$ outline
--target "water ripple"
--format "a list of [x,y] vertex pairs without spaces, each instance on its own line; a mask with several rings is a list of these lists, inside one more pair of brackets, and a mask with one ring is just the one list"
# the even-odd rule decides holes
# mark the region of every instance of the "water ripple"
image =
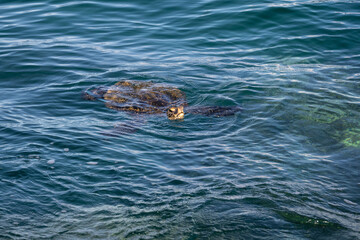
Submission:
[[[44,2],[2,1],[0,9],[0,139],[2,150],[0,154],[0,239],[195,239],[290,238],[359,239],[359,170],[360,127],[358,122],[360,109],[358,80],[360,75],[359,59],[360,41],[358,35],[360,10],[357,2],[340,0],[243,2],[209,0],[196,2],[152,1],[137,0],[127,3],[108,1],[75,1],[49,0]],[[190,115],[180,122],[168,121],[165,115],[147,116],[140,121],[130,115],[106,108],[102,102],[84,101],[80,92],[92,86],[109,86],[123,79],[150,81],[172,85],[184,91],[190,106],[218,105],[223,106],[240,105],[245,111],[230,117],[220,118]],[[114,134],[114,126],[125,123],[138,126],[133,134]]]

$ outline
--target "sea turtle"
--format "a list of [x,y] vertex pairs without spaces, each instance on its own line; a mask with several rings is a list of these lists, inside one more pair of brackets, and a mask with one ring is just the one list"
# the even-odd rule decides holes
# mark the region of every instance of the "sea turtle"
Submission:
[[168,119],[173,120],[183,119],[185,114],[198,114],[219,117],[233,115],[242,109],[238,106],[205,106],[189,107],[186,101],[185,93],[177,88],[171,86],[145,81],[125,80],[116,83],[116,84],[109,87],[104,86],[89,88],[83,92],[83,98],[90,100],[100,100],[104,101],[107,107],[116,110],[136,113],[153,114],[162,114],[166,113]]

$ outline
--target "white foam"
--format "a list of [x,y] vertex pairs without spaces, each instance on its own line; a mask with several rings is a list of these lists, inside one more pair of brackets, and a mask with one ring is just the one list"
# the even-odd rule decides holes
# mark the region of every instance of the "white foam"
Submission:
[[98,163],[99,162],[95,162],[89,161],[91,162],[87,162],[87,164],[92,165],[97,165]]
[[47,163],[50,164],[54,164],[55,162],[55,160],[48,160]]

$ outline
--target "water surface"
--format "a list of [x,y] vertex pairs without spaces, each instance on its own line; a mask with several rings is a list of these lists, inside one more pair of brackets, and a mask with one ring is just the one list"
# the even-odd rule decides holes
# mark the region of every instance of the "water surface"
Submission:
[[[353,239],[360,238],[360,123],[360,83],[360,4],[356,1],[252,1],[141,1],[76,1],[48,0],[44,1],[1,1],[0,9],[0,239]],[[168,121],[165,116],[147,116],[136,133],[110,137],[102,134],[120,123],[134,121],[133,116],[106,108],[103,103],[86,101],[81,98],[81,92],[90,86],[109,85],[125,79],[156,82],[175,86],[186,93],[189,104],[193,106],[219,105],[224,106],[240,105],[245,111],[234,116],[221,118],[190,115],[180,122]]]

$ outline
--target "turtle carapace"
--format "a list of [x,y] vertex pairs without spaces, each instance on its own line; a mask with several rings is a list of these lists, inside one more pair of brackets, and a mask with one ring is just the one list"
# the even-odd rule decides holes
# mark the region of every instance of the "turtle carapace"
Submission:
[[185,93],[177,88],[171,86],[144,81],[136,81],[126,80],[118,82],[114,85],[108,87],[102,86],[88,89],[83,92],[83,98],[90,100],[102,100],[108,108],[114,109],[120,111],[124,111],[137,113],[158,114],[166,113],[168,119],[173,120],[183,119],[185,114],[198,114],[217,117],[233,115],[241,110],[241,108],[237,106],[229,106],[225,107],[219,106],[201,106],[189,107],[186,101]]

